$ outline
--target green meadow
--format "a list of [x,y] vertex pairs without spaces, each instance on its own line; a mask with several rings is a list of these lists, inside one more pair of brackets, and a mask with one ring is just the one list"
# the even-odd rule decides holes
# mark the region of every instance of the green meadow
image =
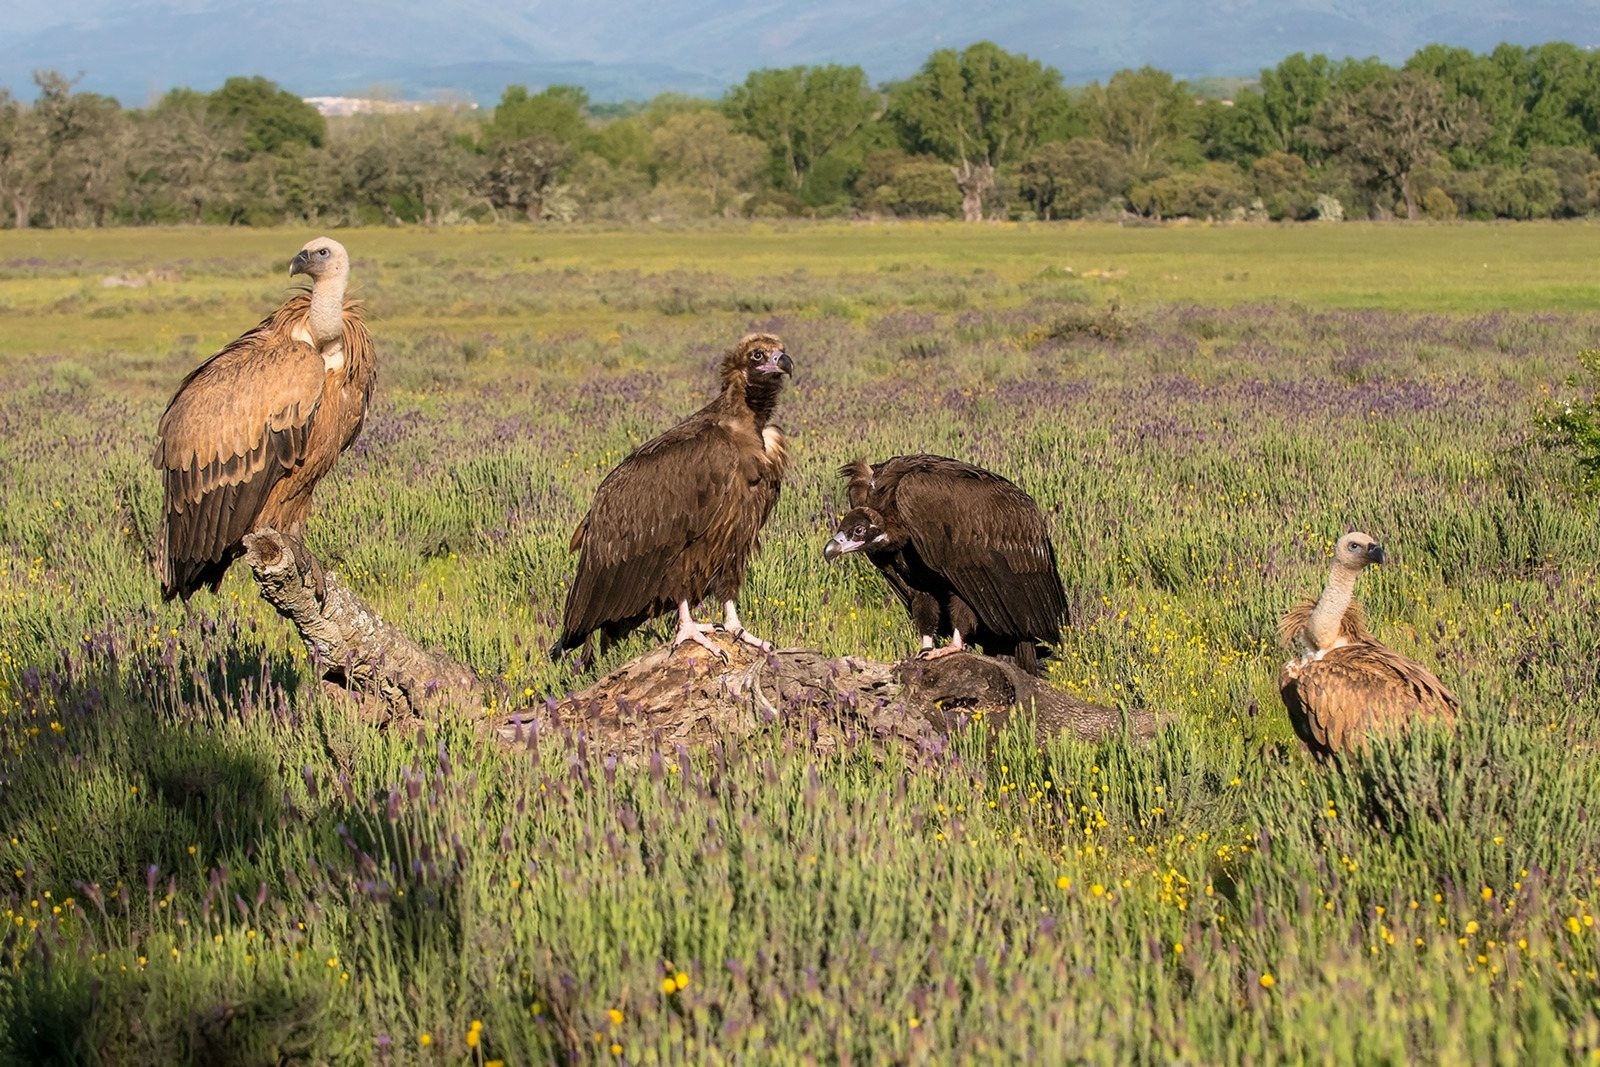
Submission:
[[[341,230],[380,351],[379,386],[363,436],[319,489],[307,543],[390,620],[504,683],[514,709],[578,688],[671,632],[647,627],[586,672],[546,660],[574,563],[565,544],[608,468],[711,396],[718,353],[753,328],[782,335],[797,369],[778,412],[796,459],[739,603],[747,626],[779,644],[897,659],[916,647],[909,620],[865,560],[822,561],[841,503],[840,463],[924,449],[968,459],[1012,477],[1046,509],[1074,619],[1047,667],[1050,683],[1096,702],[1171,714],[1155,742],[1084,742],[970,723],[938,751],[813,750],[793,722],[748,740],[621,765],[576,736],[510,747],[485,728],[509,709],[385,730],[317,682],[298,640],[239,575],[185,607],[160,602],[149,556],[161,495],[148,459],[160,410],[181,376],[284,299],[288,259],[311,232],[203,228],[0,232],[0,903],[0,1061],[20,1063],[352,1063],[1544,1062],[1600,1060],[1600,592],[1594,503],[1573,492],[1574,459],[1542,442],[1536,421],[1595,342],[1600,226],[1567,224],[1173,226],[732,224],[686,228]],[[1457,732],[1422,731],[1334,767],[1315,764],[1293,737],[1276,691],[1276,617],[1325,578],[1333,539],[1353,527],[1376,535],[1393,559],[1357,587],[1378,637],[1435,669],[1466,708]]]

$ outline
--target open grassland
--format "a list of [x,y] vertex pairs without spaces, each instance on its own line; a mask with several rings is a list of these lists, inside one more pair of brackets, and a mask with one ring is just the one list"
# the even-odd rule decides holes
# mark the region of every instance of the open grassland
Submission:
[[[782,644],[897,658],[914,648],[909,622],[864,560],[825,566],[820,549],[840,509],[839,463],[921,449],[960,456],[1009,474],[1047,508],[1076,622],[1049,670],[1053,683],[1107,704],[1167,708],[1177,719],[1150,748],[991,735],[981,723],[912,768],[859,751],[826,757],[776,737],[624,767],[559,737],[512,753],[461,720],[381,734],[314,684],[298,643],[238,576],[185,611],[159,602],[147,558],[160,492],[146,461],[159,408],[184,372],[283,298],[285,263],[307,234],[199,230],[0,234],[0,887],[9,930],[0,977],[0,1053],[15,1062],[814,1062],[1040,1059],[1046,1062],[1544,1062],[1600,1055],[1600,724],[1600,539],[1592,506],[1567,492],[1568,459],[1534,447],[1532,418],[1600,328],[1591,304],[1600,228],[1532,226],[1258,228],[752,227],[582,233],[354,231],[345,236],[381,349],[380,388],[365,434],[319,491],[309,544],[385,614],[536,701],[592,678],[544,662],[573,563],[564,546],[605,469],[708,397],[716,354],[752,327],[784,336],[797,371],[780,411],[797,458],[740,604],[747,625]],[[1276,694],[1275,617],[1324,578],[1332,539],[1354,524],[1384,539],[1395,559],[1358,589],[1379,636],[1436,668],[1467,705],[1459,735],[1422,734],[1333,770],[1314,765],[1294,742]],[[141,288],[104,288],[103,277],[165,271]],[[650,646],[645,632],[610,653],[602,670]]]

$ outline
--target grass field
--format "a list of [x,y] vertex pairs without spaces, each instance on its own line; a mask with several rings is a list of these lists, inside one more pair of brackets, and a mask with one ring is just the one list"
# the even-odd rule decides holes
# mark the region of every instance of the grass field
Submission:
[[[970,459],[1013,477],[1047,509],[1076,623],[1049,668],[1052,683],[1110,705],[1169,709],[1177,719],[1151,747],[968,732],[913,770],[863,749],[825,757],[778,736],[621,767],[566,740],[510,752],[465,720],[381,733],[314,684],[298,642],[238,575],[185,610],[160,603],[147,558],[160,492],[146,459],[161,406],[184,372],[283,298],[287,259],[311,233],[204,229],[0,234],[0,868],[8,933],[0,969],[0,1058],[19,1063],[953,1062],[1543,1062],[1600,1058],[1600,724],[1600,539],[1593,506],[1569,492],[1570,459],[1537,446],[1533,419],[1595,339],[1600,228],[1587,225],[1350,226],[1321,227],[811,226],[585,231],[344,232],[380,348],[380,388],[364,435],[320,489],[309,544],[389,617],[537,702],[590,679],[544,661],[573,565],[565,544],[606,468],[709,397],[718,351],[753,327],[780,333],[797,369],[778,416],[793,440],[794,468],[740,601],[746,624],[779,643],[897,658],[915,647],[910,623],[863,560],[822,563],[846,459],[925,449]],[[1395,560],[1357,588],[1380,637],[1435,668],[1467,706],[1457,735],[1423,733],[1332,770],[1311,763],[1292,736],[1276,693],[1275,617],[1324,578],[1332,539],[1355,526],[1383,538]],[[599,669],[643,651],[660,633],[630,638]]]

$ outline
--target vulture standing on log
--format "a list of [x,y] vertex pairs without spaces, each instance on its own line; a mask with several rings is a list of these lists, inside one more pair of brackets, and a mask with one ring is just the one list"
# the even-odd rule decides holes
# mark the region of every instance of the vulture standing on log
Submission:
[[785,378],[794,368],[778,337],[758,332],[742,339],[721,362],[721,392],[710,404],[631,453],[599,485],[591,508],[571,538],[570,550],[582,553],[565,603],[561,635],[549,652],[552,659],[585,643],[593,632],[601,632],[601,650],[649,619],[676,608],[679,624],[672,646],[691,640],[721,654],[706,634],[717,627],[693,620],[689,608],[710,594],[723,604],[726,630],[753,646],[769,651],[771,646],[743,628],[734,604],[762,528],[778,498],[788,456],[782,431],[770,422]]
[[1460,704],[1458,697],[1424,666],[1385,647],[1367,630],[1358,605],[1351,602],[1355,582],[1363,567],[1384,562],[1384,548],[1369,535],[1355,531],[1339,539],[1327,585],[1320,599],[1303,601],[1281,619],[1280,636],[1285,646],[1301,655],[1285,664],[1279,675],[1280,692],[1295,730],[1315,756],[1322,757],[1363,747],[1370,737],[1400,732],[1413,721],[1435,719],[1453,723]]
[[266,526],[285,534],[303,568],[314,574],[320,599],[325,593],[321,568],[299,541],[314,489],[361,430],[374,382],[375,351],[359,304],[345,301],[349,269],[348,252],[337,242],[322,236],[307,243],[291,261],[290,276],[309,275],[314,283],[186,376],[160,420],[154,462],[164,478],[165,503],[155,552],[164,599],[189,596],[206,585],[216,592],[231,562],[243,554],[242,537]]
[[[965,462],[932,455],[910,455],[872,465],[860,460],[842,467],[851,507],[823,552],[826,560],[860,550],[876,565],[909,612],[922,638],[923,657],[934,658],[963,650],[968,637],[993,654],[1013,654],[1021,670],[1037,673],[1037,644],[1057,643],[1069,612],[1043,516],[1032,498],[1005,478]],[[933,651],[935,636],[950,637],[947,647]]]

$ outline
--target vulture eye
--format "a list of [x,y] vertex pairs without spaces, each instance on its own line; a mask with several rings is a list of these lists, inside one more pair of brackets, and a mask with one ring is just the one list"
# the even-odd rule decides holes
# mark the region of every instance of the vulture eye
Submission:
[[319,248],[316,254],[323,257],[327,257],[330,253],[329,248]]

